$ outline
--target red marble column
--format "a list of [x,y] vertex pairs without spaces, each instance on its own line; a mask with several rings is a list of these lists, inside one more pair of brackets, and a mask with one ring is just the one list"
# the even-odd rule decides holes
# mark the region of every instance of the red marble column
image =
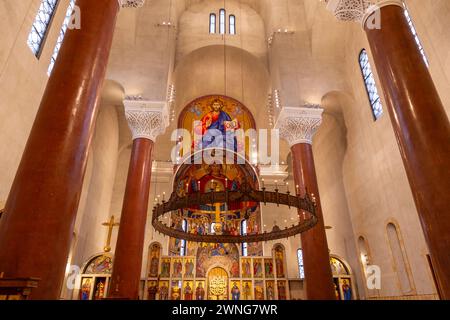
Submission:
[[293,172],[295,183],[299,186],[300,192],[303,196],[307,192],[315,196],[317,206],[316,211],[318,222],[313,228],[301,234],[301,240],[303,253],[306,290],[307,299],[312,300],[335,300],[336,298],[330,262],[329,252],[320,200],[312,148],[312,138],[321,123],[321,115],[324,110],[317,108],[294,108],[284,107],[281,112],[277,124],[277,128],[280,129],[280,136],[287,140],[291,147],[293,166]]
[[382,6],[380,13],[381,29],[373,29],[365,28],[386,101],[386,107],[389,113],[413,195],[435,270],[439,288],[444,299],[450,299],[450,137],[450,124],[443,105],[434,84],[429,71],[418,48],[405,17],[403,7],[393,4]]
[[147,217],[149,194],[151,178],[152,160],[153,141],[143,138],[134,140],[133,145],[125,193],[117,243],[114,257],[113,270],[110,287],[109,297],[113,298],[128,299],[137,299],[139,292],[139,285],[141,274],[142,259],[144,244],[145,229]]
[[133,145],[127,180],[119,229],[113,264],[113,270],[108,295],[109,299],[121,299],[134,300],[138,299],[143,255],[145,233],[147,218],[152,166],[152,152],[156,136],[164,131],[167,124],[164,103],[157,106],[150,102],[138,101],[125,101],[126,116],[130,127],[133,132]]
[[82,18],[81,29],[68,30],[57,61],[47,85],[11,189],[0,224],[0,273],[4,272],[4,277],[36,277],[42,279],[32,295],[32,299],[58,299],[60,294],[70,247],[71,239],[87,161],[87,154],[90,144],[97,112],[99,96],[105,74],[119,6],[118,1],[104,0],[78,0],[77,4],[81,11]]

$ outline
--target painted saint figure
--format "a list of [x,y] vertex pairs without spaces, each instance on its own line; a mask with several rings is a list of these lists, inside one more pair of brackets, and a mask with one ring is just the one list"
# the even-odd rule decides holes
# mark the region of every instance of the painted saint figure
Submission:
[[272,285],[272,283],[268,283],[267,286],[266,292],[267,296],[267,300],[274,300],[275,296],[274,289]]
[[199,282],[197,287],[195,291],[195,294],[196,300],[204,300],[205,296],[205,289],[203,287],[202,282]]
[[185,264],[185,277],[191,277],[193,276],[194,264],[192,261],[193,260],[187,260]]
[[148,290],[148,300],[156,300],[156,295],[158,290],[156,284],[157,283],[153,283],[149,285]]
[[247,300],[251,300],[251,289],[248,282],[246,282],[244,286],[243,293],[244,295],[244,299]]
[[344,296],[344,300],[348,300],[346,301],[352,300],[352,291],[350,286],[347,281],[348,280],[343,280],[342,287],[343,294]]
[[169,289],[166,284],[165,281],[159,289],[159,300],[168,300],[168,297]]
[[89,278],[85,278],[87,279],[83,279],[81,293],[81,300],[88,300],[90,299],[91,285],[91,279]]
[[158,273],[159,257],[158,259],[157,254],[155,251],[152,255],[151,261],[150,264],[150,269],[149,276],[152,277],[157,277]]
[[184,300],[192,300],[193,298],[193,290],[190,285],[190,282],[187,282],[186,286],[184,290]]
[[231,291],[232,299],[233,300],[240,300],[240,291],[239,287],[238,287],[236,282],[235,281]]
[[223,110],[225,106],[222,100],[216,99],[210,104],[211,111],[204,116],[201,120],[201,125],[196,128],[196,135],[202,135],[201,147],[202,149],[211,148],[225,148],[237,152],[237,140],[234,131],[239,128],[239,124],[237,120],[232,120],[229,114]]

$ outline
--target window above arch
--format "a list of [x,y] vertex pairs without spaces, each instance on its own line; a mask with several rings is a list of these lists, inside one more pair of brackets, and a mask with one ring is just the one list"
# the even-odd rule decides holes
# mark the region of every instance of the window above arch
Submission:
[[[236,17],[233,13],[228,16],[228,30],[227,27],[227,14],[226,9],[223,8],[218,11],[218,15],[214,12],[210,13],[209,18],[209,34],[216,34],[218,33],[222,35],[226,34],[235,35],[237,34],[237,26],[236,28],[237,21]],[[218,30],[216,29],[218,25]]]
[[211,34],[215,34],[216,32],[216,18],[217,20],[216,14],[212,13],[210,14],[209,29],[209,33]]
[[48,33],[49,27],[56,11],[57,6],[59,0],[42,0],[28,37],[27,43],[30,48],[36,57],[40,58],[39,57],[42,51],[43,46],[46,37]]
[[365,49],[362,49],[359,56],[359,62],[366,89],[371,107],[373,115],[375,121],[379,119],[383,114],[383,109],[381,101],[375,81],[375,80],[370,63],[368,55]]
[[235,15],[230,15],[229,18],[229,34],[231,35],[235,35],[236,33],[236,19]]
[[224,9],[220,9],[219,14],[219,33],[221,34],[225,34],[226,30],[226,10]]

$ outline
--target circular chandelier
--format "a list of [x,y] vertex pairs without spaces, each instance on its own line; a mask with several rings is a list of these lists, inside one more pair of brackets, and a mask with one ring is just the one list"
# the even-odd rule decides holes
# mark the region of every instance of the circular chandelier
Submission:
[[[226,191],[216,191],[213,189],[209,192],[204,193],[198,192],[180,196],[174,191],[169,200],[158,204],[153,208],[152,224],[156,231],[173,238],[194,242],[209,243],[247,243],[262,242],[292,237],[308,230],[315,226],[318,220],[316,214],[316,204],[314,196],[307,193],[304,197],[297,195],[291,195],[289,191],[285,193],[280,193],[278,189],[274,191],[267,191],[264,187],[260,190],[256,190],[246,183],[241,185],[240,189],[236,191],[224,190]],[[165,224],[159,219],[164,215],[178,210],[187,209],[193,206],[208,205],[219,203],[241,203],[244,202],[253,202],[267,204],[274,204],[297,208],[299,212],[298,224],[282,229],[275,226],[272,231],[268,232],[240,235],[220,234],[220,227],[215,228],[216,233],[212,234],[199,234],[186,232]]]

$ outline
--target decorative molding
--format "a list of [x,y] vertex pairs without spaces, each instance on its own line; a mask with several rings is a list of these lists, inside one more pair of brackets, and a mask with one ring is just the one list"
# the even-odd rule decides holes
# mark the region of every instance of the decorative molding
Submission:
[[143,6],[145,4],[145,0],[118,0],[120,8],[139,8]]
[[373,12],[382,8],[389,5],[395,5],[399,6],[403,8],[403,4],[401,0],[325,0],[326,6],[328,10],[332,12],[337,19],[343,21],[353,21],[362,23],[363,25],[367,19]]
[[141,100],[124,100],[125,114],[129,127],[132,132],[133,140],[140,138],[148,139],[152,141],[156,141],[157,136],[161,135],[169,125],[169,117],[166,102],[157,102]]
[[291,147],[297,144],[303,143],[308,144],[312,144],[313,137],[322,122],[322,114],[324,110],[317,105],[307,104],[303,107],[283,107],[279,115],[275,128],[280,130],[280,136],[288,142]]

